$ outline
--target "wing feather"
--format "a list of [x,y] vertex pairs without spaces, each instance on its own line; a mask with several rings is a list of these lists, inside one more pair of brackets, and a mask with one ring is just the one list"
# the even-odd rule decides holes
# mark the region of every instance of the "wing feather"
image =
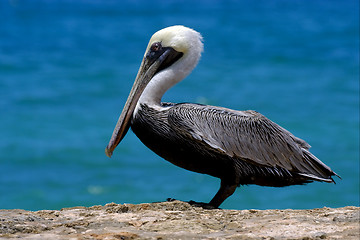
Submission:
[[178,134],[182,134],[193,139],[206,143],[208,146],[222,154],[225,154],[235,159],[239,158],[250,163],[263,166],[281,168],[311,176],[313,175],[322,178],[329,178],[328,174],[333,172],[327,166],[309,152],[310,145],[303,140],[296,137],[288,131],[278,125],[259,113],[254,111],[236,111],[225,108],[186,103],[174,105],[169,112],[168,120]]

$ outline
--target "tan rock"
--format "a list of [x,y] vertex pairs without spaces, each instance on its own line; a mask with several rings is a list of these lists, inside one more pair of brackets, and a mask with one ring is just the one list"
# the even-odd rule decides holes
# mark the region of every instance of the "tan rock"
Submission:
[[59,211],[45,210],[33,212],[22,210],[0,210],[0,239],[18,238],[33,239],[310,239],[360,239],[360,224],[359,219],[360,207],[327,208],[304,210],[223,210],[219,209],[207,210],[178,201],[168,202],[135,205],[131,204],[118,204],[112,203],[102,206],[65,208]]

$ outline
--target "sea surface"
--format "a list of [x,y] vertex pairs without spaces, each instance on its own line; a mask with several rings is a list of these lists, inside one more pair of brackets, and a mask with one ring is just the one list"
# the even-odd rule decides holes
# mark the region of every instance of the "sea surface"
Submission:
[[252,185],[240,187],[221,207],[228,209],[298,209],[359,205],[359,2],[355,0],[314,0],[204,1],[144,0],[122,1],[82,0],[76,1],[0,0],[0,209],[18,208],[31,210],[48,209],[60,209],[64,207],[102,205],[110,202],[123,203],[137,203],[163,201],[170,198],[209,202],[219,188],[219,180],[209,176],[190,172],[170,164],[145,147],[130,130],[110,159],[105,156],[104,151],[131,87],[151,35],[156,31],[168,26],[180,24],[193,28],[202,33],[205,49],[198,66],[189,77],[166,93],[162,100],[173,102],[194,102],[226,107],[239,110],[255,109],[312,145],[312,152],[343,178],[334,177],[336,184],[319,183],[281,188],[260,187]]

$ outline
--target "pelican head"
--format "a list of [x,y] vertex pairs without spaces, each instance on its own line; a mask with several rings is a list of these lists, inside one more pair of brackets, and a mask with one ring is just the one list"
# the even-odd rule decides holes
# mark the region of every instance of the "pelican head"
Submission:
[[139,106],[138,102],[147,103],[151,105],[160,105],[161,98],[166,91],[172,86],[186,77],[196,66],[200,58],[203,47],[201,34],[189,28],[182,26],[171,26],[158,31],[151,38],[145,52],[143,59],[131,90],[122,112],[116,125],[109,143],[105,150],[106,155],[110,157],[115,149],[127,132],[130,126],[130,120],[134,113]]

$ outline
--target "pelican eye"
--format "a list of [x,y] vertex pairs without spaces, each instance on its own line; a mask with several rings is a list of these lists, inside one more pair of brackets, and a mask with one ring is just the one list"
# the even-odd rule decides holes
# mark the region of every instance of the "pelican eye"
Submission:
[[158,58],[163,52],[164,48],[162,47],[161,42],[156,42],[152,44],[150,48],[148,53],[147,53],[146,57],[152,60],[154,60]]
[[161,43],[160,42],[156,42],[152,44],[150,48],[151,51],[155,52],[161,49],[162,47]]

